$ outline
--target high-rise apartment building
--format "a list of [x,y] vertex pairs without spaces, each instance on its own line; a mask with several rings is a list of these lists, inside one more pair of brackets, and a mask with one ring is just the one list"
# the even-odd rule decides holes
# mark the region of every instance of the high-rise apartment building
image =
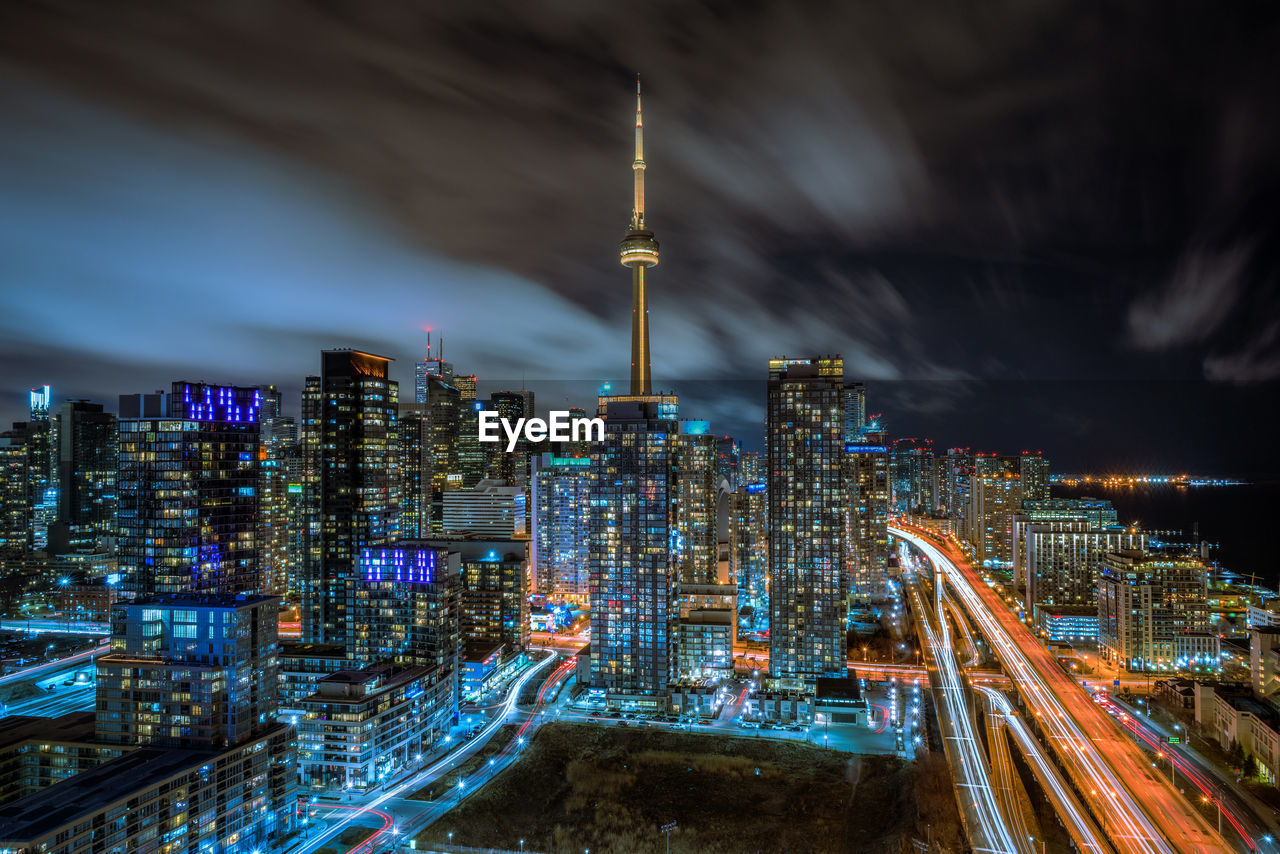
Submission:
[[7,431],[0,435],[0,558],[16,558],[27,554],[33,546],[32,532],[34,527],[33,508],[30,499],[30,474],[28,446],[24,436],[19,431]]
[[742,628],[751,632],[762,632],[767,629],[769,616],[768,511],[767,485],[762,482],[746,484],[730,495],[730,519],[729,532],[730,576],[738,591],[738,610]]
[[953,448],[948,449],[946,454],[938,457],[938,485],[939,489],[938,502],[939,510],[948,517],[950,531],[962,536],[967,529],[966,521],[969,510],[973,469],[973,453],[967,448]]
[[990,454],[977,454],[974,458],[974,469],[970,481],[970,498],[966,537],[973,547],[977,564],[1011,564],[1013,557],[1012,517],[1021,504],[1021,483],[1019,475],[1019,458]]
[[1096,599],[1097,580],[1105,553],[1134,550],[1146,551],[1147,536],[1136,530],[1129,530],[1117,524],[1117,514],[1111,502],[1093,498],[1071,499],[1023,500],[1020,510],[1013,515],[1013,570],[1015,587],[1020,590],[1029,612],[1036,604],[1066,606],[1094,606]]
[[105,412],[102,405],[82,400],[64,402],[54,419],[53,432],[57,438],[54,450],[58,493],[56,518],[49,528],[49,551],[54,554],[95,551],[99,538],[115,536],[116,518],[117,432],[116,416]]
[[845,568],[844,408],[843,365],[839,357],[770,360],[767,397],[768,510],[770,581],[770,676],[780,680],[808,680],[845,674],[847,587]]
[[460,603],[460,639],[463,647],[503,648],[505,658],[521,653],[528,648],[530,636],[530,582],[529,544],[527,540],[474,535],[437,537],[426,541],[430,545],[447,551],[452,558],[460,561],[461,586]]
[[203,595],[188,593],[139,599],[116,606],[110,653],[97,658],[97,733],[103,743],[189,748],[223,748],[236,745],[272,727],[279,698],[278,597],[261,595]]
[[588,539],[590,520],[592,477],[590,456],[561,456],[546,452],[535,459],[532,489],[533,525],[532,548],[533,591],[542,595],[583,604],[589,601],[589,558]]
[[302,487],[302,478],[296,478],[301,469],[296,419],[282,414],[282,395],[274,385],[259,388],[262,393],[260,415],[260,445],[258,455],[258,490],[259,512],[258,527],[260,591],[280,595],[286,594],[298,575],[298,553],[292,549],[291,509]]
[[892,489],[892,507],[895,514],[920,514],[931,515],[936,512],[938,504],[937,497],[936,468],[932,440],[906,438],[894,440],[891,447]]
[[400,509],[400,531],[403,538],[412,540],[431,533],[431,488],[430,419],[427,404],[400,402],[396,426],[397,462],[401,504]]
[[718,575],[717,508],[717,440],[709,431],[707,421],[680,421],[677,435],[671,437],[672,496],[671,519],[673,533],[670,560],[682,584],[716,584]]
[[354,583],[350,615],[351,657],[362,666],[382,661],[393,661],[431,668],[441,678],[455,681],[453,703],[457,701],[458,657],[460,630],[461,556],[434,542],[401,540],[388,547],[363,549],[360,555],[358,577]]
[[673,438],[679,431],[672,402],[640,396],[601,400],[605,415],[605,438],[592,451],[591,474],[593,481],[589,543],[592,630],[591,665],[592,688],[617,701],[657,707],[665,706],[667,690],[675,671],[675,649],[672,629],[677,618],[676,603],[678,575],[671,563],[672,505],[679,487],[673,480]]
[[259,471],[261,390],[254,388],[174,382],[169,394],[124,395],[120,398],[118,491],[118,557],[123,589],[135,596],[186,592],[235,594],[260,591],[263,580],[259,570]]
[[395,475],[395,425],[399,386],[389,378],[389,358],[346,349],[322,351],[322,375],[309,383],[303,399],[303,451],[313,456],[306,463],[314,478],[315,545],[311,550],[303,594],[302,620],[303,639],[315,643],[348,643],[348,603],[356,573],[356,558],[363,549],[384,546],[398,535],[399,495]]
[[1194,557],[1132,551],[1105,555],[1098,586],[1099,653],[1104,659],[1126,669],[1138,671],[1175,671],[1196,665],[1218,664],[1219,638],[1211,629],[1207,599],[1207,567]]
[[1115,552],[1146,551],[1147,534],[1117,526],[1102,528],[1092,526],[1085,519],[1038,521],[1021,513],[1014,516],[1015,540],[1014,570],[1016,583],[1023,591],[1023,596],[1029,612],[1037,605],[1070,606],[1094,606],[1097,598],[1097,581],[1106,554]]
[[860,382],[847,382],[844,389],[845,427],[845,442],[861,442],[861,434],[867,423],[866,396],[866,389],[864,384]]
[[1050,499],[1050,470],[1049,461],[1038,451],[1023,451],[1019,458],[1019,473],[1021,484],[1022,501],[1041,501]]
[[[489,451],[488,476],[493,479],[504,480],[512,484],[524,487],[528,486],[529,480],[531,445],[522,435],[517,440],[514,450],[508,452],[504,444],[494,444]],[[533,413],[533,392],[527,391],[498,391],[490,395],[488,410],[497,412],[499,416],[514,425],[519,419],[531,417]]]
[[879,438],[880,442],[873,444],[866,442],[846,443],[844,455],[845,481],[848,494],[847,565],[851,595],[861,599],[880,597],[887,594],[889,544],[887,529],[890,501],[890,453],[882,434],[873,434],[870,438]]
[[117,757],[0,808],[0,850],[89,854],[104,851],[162,850],[175,854],[273,849],[290,830],[296,808],[297,742],[292,728],[275,722],[277,597],[214,597],[184,594],[122,604],[116,614],[111,653],[98,659],[97,743],[126,751]]

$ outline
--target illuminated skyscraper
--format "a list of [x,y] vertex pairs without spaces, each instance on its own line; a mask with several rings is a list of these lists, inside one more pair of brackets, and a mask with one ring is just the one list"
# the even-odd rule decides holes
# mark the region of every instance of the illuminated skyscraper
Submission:
[[919,513],[932,514],[937,506],[936,474],[932,440],[907,438],[893,441],[891,449],[892,484],[892,510],[898,514]]
[[348,644],[348,608],[357,557],[363,549],[383,546],[396,538],[399,507],[398,485],[394,478],[395,433],[398,387],[388,376],[390,359],[355,350],[327,350],[322,352],[322,376],[311,386],[313,414],[304,410],[304,426],[316,434],[303,444],[316,457],[308,464],[317,474],[315,511],[318,515],[318,541],[307,574],[302,607],[303,639],[310,642]]
[[636,77],[636,107],[633,211],[629,229],[620,246],[620,263],[632,269],[632,333],[630,394],[635,395],[651,395],[649,337],[646,268],[657,265],[659,258],[659,245],[652,231],[647,229],[645,218],[643,136],[639,75]]
[[762,482],[748,482],[730,495],[730,518],[729,533],[730,575],[739,592],[739,619],[744,630],[762,632],[767,628],[769,613],[768,563],[767,486]]
[[258,475],[260,570],[262,578],[258,588],[264,592],[283,595],[289,588],[290,579],[297,578],[297,568],[293,563],[297,556],[290,550],[290,465],[298,456],[298,431],[295,419],[281,414],[283,396],[275,386],[260,387],[262,393],[261,426],[261,441],[258,457]]
[[861,598],[883,596],[886,592],[889,546],[887,530],[890,495],[890,450],[884,443],[884,434],[865,434],[863,438],[878,439],[876,443],[845,443],[845,475],[848,494],[848,569],[853,595]]
[[401,498],[400,528],[402,538],[415,539],[428,535],[431,530],[431,501],[430,422],[428,407],[425,403],[410,403],[400,402],[396,427],[397,461]]
[[57,436],[56,459],[58,498],[57,518],[49,527],[49,550],[55,554],[94,551],[98,538],[114,536],[116,521],[117,425],[115,416],[105,412],[102,405],[80,400],[65,402],[54,419],[54,432]]
[[532,505],[534,518],[533,551],[534,593],[586,604],[589,600],[589,571],[588,537],[590,521],[592,474],[590,456],[560,456],[545,452],[535,462]]
[[52,393],[50,386],[46,385],[29,391],[30,420],[27,428],[29,435],[27,445],[30,474],[28,487],[29,499],[32,510],[32,539],[34,547],[41,549],[47,546],[48,527],[56,517],[57,508],[56,471],[53,452],[53,421],[51,417]]
[[[515,449],[508,453],[504,442],[493,445],[488,455],[488,476],[506,481],[514,485],[527,486],[529,481],[530,453],[530,443],[522,436],[517,440]],[[498,391],[490,395],[488,409],[496,412],[513,425],[521,418],[528,418],[532,413],[532,392]]]
[[722,482],[726,484],[725,489],[729,492],[736,490],[743,482],[740,475],[741,446],[737,440],[729,436],[721,436],[716,439],[716,480],[718,485]]
[[846,496],[843,481],[844,449],[843,361],[838,357],[803,359],[774,359],[770,361],[767,400],[770,596],[770,674],[777,680],[802,680],[845,676],[847,593],[845,562]]
[[454,376],[453,366],[442,359],[442,341],[439,349],[433,356],[430,333],[428,330],[426,352],[424,358],[415,362],[415,403],[424,404],[428,402],[428,392],[429,378],[435,378],[444,382],[452,384]]
[[360,553],[358,577],[353,584],[351,656],[363,666],[380,661],[393,661],[432,668],[439,678],[453,682],[449,701],[456,708],[458,684],[459,614],[461,557],[439,544],[416,540],[401,540],[385,548],[365,549]]
[[949,448],[944,456],[939,457],[939,508],[948,515],[950,531],[962,536],[966,529],[966,520],[969,509],[973,468],[973,455],[969,448]]
[[990,454],[977,454],[974,458],[974,468],[971,480],[970,509],[967,520],[969,542],[974,546],[976,563],[1012,564],[1013,556],[1012,518],[1021,503],[1021,484],[1019,476],[1019,460],[1015,457]]
[[233,594],[261,592],[257,533],[259,518],[260,389],[175,382],[169,393],[120,396],[118,500],[118,556],[123,588],[136,596],[185,593]]
[[844,394],[845,416],[845,436],[846,442],[856,442],[861,441],[860,435],[867,422],[866,415],[866,389],[864,384],[860,382],[850,382],[845,385]]
[[458,390],[462,401],[473,401],[477,399],[477,386],[478,380],[476,375],[472,374],[468,375],[454,374],[452,378],[452,382]]
[[678,575],[672,564],[671,545],[674,533],[672,505],[678,493],[672,466],[673,438],[680,432],[677,420],[665,417],[667,404],[651,399],[605,400],[605,439],[593,448],[591,460],[592,491],[589,542],[592,633],[591,686],[611,701],[665,709],[667,689],[675,674],[675,647],[673,628],[677,618]]
[[0,558],[10,558],[24,556],[32,546],[32,508],[29,498],[29,484],[28,449],[23,437],[15,431],[7,431],[0,435]]
[[1038,451],[1023,451],[1019,459],[1019,470],[1022,490],[1021,497],[1023,501],[1041,501],[1049,499],[1050,495],[1049,484],[1050,470],[1049,461]]
[[1220,640],[1212,625],[1207,598],[1208,568],[1196,558],[1143,553],[1139,550],[1105,554],[1098,582],[1097,601],[1100,657],[1125,669],[1143,671],[1174,671],[1192,666],[1220,665]]
[[682,584],[707,585],[717,583],[717,477],[716,438],[709,433],[709,425],[704,421],[681,421],[678,434],[671,438],[672,483],[674,490],[671,509],[673,534],[670,559]]

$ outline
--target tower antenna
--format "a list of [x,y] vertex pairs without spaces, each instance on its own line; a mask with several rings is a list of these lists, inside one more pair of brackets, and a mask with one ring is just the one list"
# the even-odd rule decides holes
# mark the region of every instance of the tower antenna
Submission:
[[633,213],[629,230],[620,245],[620,263],[632,269],[632,291],[633,295],[631,357],[631,395],[651,395],[650,360],[646,268],[657,265],[659,258],[659,245],[652,232],[647,229],[645,220],[643,134],[640,74],[636,75],[636,103],[635,148],[633,166]]

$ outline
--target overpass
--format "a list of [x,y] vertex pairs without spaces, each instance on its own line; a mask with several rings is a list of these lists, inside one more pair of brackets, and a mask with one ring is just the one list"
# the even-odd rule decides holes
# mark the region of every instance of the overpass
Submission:
[[940,582],[945,581],[1005,669],[1074,788],[1116,850],[1122,854],[1217,854],[1231,848],[1163,776],[1154,770],[1145,755],[1062,669],[1022,622],[1004,606],[998,594],[981,580],[955,543],[923,529],[897,521],[889,526],[889,534],[917,548],[932,564]]

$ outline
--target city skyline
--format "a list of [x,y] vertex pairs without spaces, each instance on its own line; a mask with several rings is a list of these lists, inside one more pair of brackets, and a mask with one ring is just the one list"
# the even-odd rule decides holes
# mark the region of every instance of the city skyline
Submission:
[[[615,166],[631,147],[624,87],[638,68],[650,99],[651,224],[672,249],[650,291],[653,373],[694,404],[705,381],[714,428],[763,447],[760,366],[776,355],[841,354],[851,377],[871,383],[896,435],[931,435],[943,444],[1041,448],[1070,468],[1163,469],[1274,476],[1280,469],[1276,449],[1240,424],[1275,415],[1274,216],[1262,202],[1276,178],[1262,33],[1245,12],[1160,28],[1158,11],[1088,12],[1061,45],[1033,34],[1075,17],[1060,9],[1005,11],[978,22],[958,8],[925,16],[954,35],[941,52],[892,15],[849,7],[835,18],[860,33],[861,63],[804,16],[740,10],[718,19],[660,11],[633,48],[612,36],[610,10],[587,16],[591,36],[540,34],[526,45],[524,15],[468,12],[449,22],[406,11],[425,30],[410,59],[399,29],[372,13],[347,20],[366,42],[374,67],[414,79],[417,98],[357,72],[334,44],[335,21],[316,11],[293,10],[216,45],[200,37],[211,10],[166,20],[166,36],[187,49],[182,63],[158,53],[127,7],[101,25],[122,28],[120,39],[86,43],[73,37],[84,18],[6,10],[24,36],[0,85],[10,107],[0,177],[10,208],[0,236],[20,287],[6,289],[1,414],[19,417],[23,388],[51,383],[56,394],[104,401],[172,380],[155,362],[205,382],[280,385],[290,412],[317,350],[344,345],[394,356],[393,378],[404,382],[430,325],[458,364],[501,387],[578,385],[587,399],[601,382],[626,383],[627,364],[617,345],[629,304],[607,247],[616,241],[630,188]],[[293,64],[350,86],[353,98],[265,62],[238,69],[245,52],[283,47],[294,26],[326,34],[286,48]],[[962,82],[947,101],[933,77],[895,72],[898,55]],[[518,305],[521,334],[494,334],[486,307]],[[158,322],[161,313],[178,315],[197,293],[201,335]],[[697,38],[719,62],[682,59],[678,39]],[[733,36],[764,23],[775,36],[759,51]],[[1152,49],[1121,63],[1112,48],[1126,36]],[[980,59],[964,46],[981,35],[1006,46]],[[1146,130],[1178,121],[1195,131],[1156,140]],[[1016,427],[979,414],[1020,406]],[[1019,84],[979,85],[1025,65]],[[499,74],[475,61],[497,52],[509,60]],[[430,50],[434,30],[447,28],[458,40]],[[91,80],[76,72],[84,61],[111,70]],[[248,79],[273,81],[272,98],[245,84]],[[1232,52],[1203,49],[1230,40]]]
[[1267,522],[1280,494],[1280,311],[1274,73],[1280,10],[958,5],[910,12],[867,4],[657,4],[637,9],[256,4],[157,10],[72,4],[0,9],[0,103],[15,120],[0,131],[0,414],[13,420],[0,434],[0,854],[82,854],[152,848],[172,854],[371,854],[409,850],[657,854],[743,851],[964,853],[1280,854],[1280,690],[1280,586]]

